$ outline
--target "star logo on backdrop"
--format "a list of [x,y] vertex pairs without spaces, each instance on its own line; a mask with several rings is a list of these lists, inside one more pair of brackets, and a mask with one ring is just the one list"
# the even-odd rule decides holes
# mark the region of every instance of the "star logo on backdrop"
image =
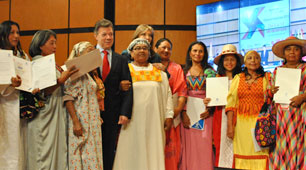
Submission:
[[262,11],[263,11],[264,7],[258,7],[260,8],[255,8],[254,11],[252,11],[250,16],[248,17],[243,17],[242,23],[243,22],[248,28],[248,30],[244,35],[242,39],[251,39],[256,30],[258,29],[259,33],[264,37],[264,28],[265,26],[259,18],[258,18]]

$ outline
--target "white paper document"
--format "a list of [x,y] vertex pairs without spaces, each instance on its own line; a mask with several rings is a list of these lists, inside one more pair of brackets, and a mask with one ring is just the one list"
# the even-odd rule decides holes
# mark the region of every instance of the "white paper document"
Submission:
[[299,93],[300,83],[301,73],[301,69],[282,68],[278,68],[276,72],[276,77],[275,86],[279,86],[279,91],[275,94],[274,95],[274,101],[277,103],[286,104],[290,104],[291,101],[290,100],[291,98],[298,95]]
[[0,50],[0,84],[11,84],[11,78],[16,76],[15,71],[13,57],[13,51],[11,50]]
[[24,90],[22,91],[32,92],[35,88],[39,88],[41,90],[48,87],[55,85],[57,83],[56,72],[55,58],[54,54],[52,54],[35,60],[31,62],[17,57],[14,57],[14,62],[15,66],[16,74],[20,76],[22,81],[21,86],[20,86],[15,89]]
[[[197,127],[201,126],[203,130],[204,126],[204,121],[202,122],[202,121],[199,122],[200,119],[201,121],[200,115],[201,114],[205,111],[205,106],[203,100],[203,99],[189,96],[187,100],[186,108],[187,114],[190,120],[190,123],[192,128],[196,127],[197,130],[198,128]],[[202,127],[201,125],[202,124]]]
[[211,100],[208,105],[209,106],[223,106],[227,104],[228,86],[228,77],[215,77],[211,78],[207,78],[206,81],[206,98],[210,98]]
[[97,49],[79,57],[75,58],[71,60],[66,61],[66,63],[65,64],[68,69],[70,68],[74,65],[79,71],[75,73],[70,77],[72,81],[87,73],[93,70],[102,65],[103,62],[101,56],[99,49]]

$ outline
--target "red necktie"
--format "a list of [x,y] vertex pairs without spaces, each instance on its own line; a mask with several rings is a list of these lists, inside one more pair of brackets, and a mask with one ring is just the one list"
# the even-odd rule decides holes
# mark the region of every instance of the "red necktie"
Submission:
[[103,63],[102,76],[103,82],[105,80],[110,70],[110,68],[108,58],[108,52],[104,50],[103,52],[104,54]]

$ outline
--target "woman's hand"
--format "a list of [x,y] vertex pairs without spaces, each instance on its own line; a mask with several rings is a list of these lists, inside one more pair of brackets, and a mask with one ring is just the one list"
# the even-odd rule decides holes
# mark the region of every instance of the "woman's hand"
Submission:
[[279,86],[272,86],[271,91],[273,95],[277,93],[279,89]]
[[13,87],[19,87],[20,86],[22,82],[21,78],[17,75],[16,77],[12,77],[11,80],[12,84],[10,85]]
[[81,124],[79,120],[76,120],[78,121],[73,122],[73,132],[75,136],[79,137],[83,135],[83,129]]
[[171,129],[173,123],[173,119],[171,118],[166,118],[165,122],[164,123],[164,127],[165,131],[167,131]]
[[204,100],[203,98],[204,106],[205,104],[206,108],[211,100],[211,98],[205,98]]
[[186,111],[183,111],[182,114],[182,121],[184,128],[189,128],[191,123],[190,124],[190,119],[187,114]]
[[234,136],[234,128],[232,122],[228,122],[227,125],[227,136],[231,139],[233,140]]
[[290,99],[291,100],[290,105],[293,107],[300,107],[300,105],[304,102],[304,98],[302,93],[301,95],[296,96]]
[[166,70],[166,66],[165,66],[161,63],[153,63],[152,65],[158,69],[162,71],[165,71]]
[[77,67],[73,66],[66,71],[62,72],[62,73],[59,79],[58,78],[58,83],[60,84],[64,84],[65,82],[70,76],[79,71],[80,70],[75,68]]
[[203,119],[205,119],[209,117],[209,113],[210,114],[208,109],[207,109],[202,113],[200,114],[200,118]]
[[131,86],[131,82],[128,80],[122,80],[120,83],[120,89],[123,91],[128,91]]
[[40,89],[39,88],[35,88],[32,92],[33,96],[34,95],[40,92]]
[[231,139],[233,140],[234,136],[234,129],[235,131],[234,127],[233,122],[234,117],[234,113],[233,111],[229,111],[225,114],[227,114],[227,136]]

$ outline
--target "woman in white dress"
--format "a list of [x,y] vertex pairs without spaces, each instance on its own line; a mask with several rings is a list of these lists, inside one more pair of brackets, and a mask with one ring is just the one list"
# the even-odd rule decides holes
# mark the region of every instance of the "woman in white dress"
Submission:
[[165,130],[169,130],[172,125],[173,112],[172,95],[169,85],[167,75],[154,67],[148,62],[150,45],[146,39],[139,38],[132,41],[128,48],[128,50],[134,59],[133,63],[129,64],[132,79],[134,104],[132,117],[128,125],[122,127],[119,138],[114,166],[113,170],[165,170],[165,165],[164,151],[165,143]]
[[[12,84],[8,85],[0,85],[0,169],[19,170],[24,169],[25,166],[24,161],[24,131],[26,126],[26,122],[20,120],[19,109],[19,91],[14,88],[21,85],[21,80],[19,76],[11,78]],[[21,58],[29,60],[28,56],[24,52],[21,47],[20,42],[20,29],[18,23],[11,21],[3,21],[0,26],[0,49],[11,50],[13,51],[13,55]]]

